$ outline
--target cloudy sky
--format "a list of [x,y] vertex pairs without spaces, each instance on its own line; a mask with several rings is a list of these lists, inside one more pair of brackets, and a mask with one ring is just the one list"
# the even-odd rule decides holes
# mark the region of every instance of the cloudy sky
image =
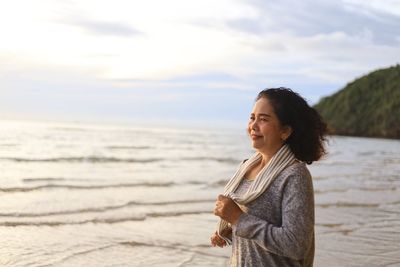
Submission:
[[292,88],[314,104],[322,97],[337,91],[349,82],[373,70],[394,65],[400,62],[400,0],[304,0],[300,1],[236,0],[112,0],[22,0],[0,1],[0,118],[120,121],[159,123],[242,123],[246,121],[255,96],[262,88],[283,86]]

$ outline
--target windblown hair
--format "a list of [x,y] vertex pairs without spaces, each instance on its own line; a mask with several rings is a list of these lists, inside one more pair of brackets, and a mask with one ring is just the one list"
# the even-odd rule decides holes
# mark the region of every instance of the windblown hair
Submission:
[[327,125],[319,114],[314,108],[310,107],[304,98],[303,98],[297,93],[287,88],[282,87],[278,88],[272,88],[261,91],[257,96],[256,101],[262,98],[268,99],[274,110],[282,126],[289,126],[292,128],[292,132],[288,139],[285,141],[289,146],[297,159],[306,163],[309,164],[320,159],[326,152],[324,145],[326,139],[325,137],[327,133]]

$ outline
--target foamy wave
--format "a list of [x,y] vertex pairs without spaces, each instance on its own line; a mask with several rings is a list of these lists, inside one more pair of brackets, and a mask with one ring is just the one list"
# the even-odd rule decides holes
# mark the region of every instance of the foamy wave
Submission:
[[147,218],[164,217],[175,217],[179,216],[190,215],[211,214],[211,211],[203,211],[192,211],[170,212],[155,212],[133,216],[127,216],[103,218],[95,218],[83,220],[67,220],[61,221],[61,220],[29,221],[15,221],[9,220],[0,222],[0,226],[10,227],[25,226],[52,226],[75,225],[92,223],[101,224],[111,224],[124,222],[131,221],[143,221]]
[[224,158],[226,157],[182,157],[181,160],[190,161],[214,161],[222,163],[238,164],[241,161],[238,159],[228,157]]
[[92,163],[149,163],[162,161],[165,159],[157,158],[147,158],[143,159],[133,158],[126,158],[106,157],[102,157],[90,156],[88,157],[68,157],[46,158],[30,158],[4,157],[0,158],[0,160],[19,162],[52,162],[83,163],[87,163],[85,162]]
[[0,188],[0,192],[26,192],[39,190],[46,189],[63,189],[86,190],[91,190],[111,188],[116,188],[139,187],[166,187],[176,185],[176,183],[170,182],[160,182],[158,183],[127,183],[117,184],[95,185],[79,185],[57,184],[50,184],[42,185],[31,187],[16,187]]
[[[380,206],[382,204],[376,203],[357,203],[343,202],[339,202],[337,203],[318,204],[316,204],[316,206],[324,208],[337,207],[359,208],[375,208]],[[397,204],[395,203],[385,203],[388,204]]]
[[[160,206],[180,204],[185,204],[206,203],[215,202],[215,199],[191,199],[187,200],[166,201],[160,202],[146,202],[130,201],[126,203],[118,205],[107,206],[91,208],[80,209],[72,210],[67,210],[50,212],[36,213],[15,212],[9,213],[0,213],[0,217],[19,217],[17,218],[26,217],[39,217],[61,215],[66,215],[87,213],[98,212],[98,213],[103,212],[125,208],[131,206]],[[152,216],[157,216],[152,213],[148,213]]]
[[89,156],[87,157],[65,157],[43,158],[33,158],[11,157],[0,157],[0,161],[27,162],[37,162],[72,163],[148,163],[159,162],[168,160],[169,161],[213,161],[221,163],[236,164],[241,161],[233,158],[215,157],[183,157],[175,159],[173,158],[127,158],[107,157]]
[[108,146],[105,148],[112,150],[142,150],[151,149],[154,147],[148,146]]
[[0,226],[12,227],[21,226],[53,226],[74,225],[78,225],[83,224],[94,223],[98,224],[99,223],[110,224],[122,222],[127,221],[142,221],[146,219],[143,215],[142,217],[132,217],[116,218],[112,218],[100,219],[96,218],[87,220],[77,221],[40,221],[36,222],[22,221],[10,221],[0,222]]
[[25,183],[38,183],[47,182],[47,184],[42,184],[34,186],[10,187],[0,187],[0,192],[8,193],[23,192],[27,192],[40,190],[47,189],[86,190],[92,190],[114,188],[120,188],[143,187],[167,187],[187,185],[201,185],[205,182],[197,181],[187,181],[180,183],[173,182],[169,181],[161,182],[155,181],[131,183],[102,184],[68,184],[62,183],[58,184],[57,182],[77,182],[75,181],[93,182],[93,180],[85,179],[78,179],[56,178],[26,178],[22,180]]

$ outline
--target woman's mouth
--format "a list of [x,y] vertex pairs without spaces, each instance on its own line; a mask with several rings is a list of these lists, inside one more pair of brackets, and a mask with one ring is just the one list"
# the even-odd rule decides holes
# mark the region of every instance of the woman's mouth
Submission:
[[252,140],[257,140],[258,139],[263,137],[261,135],[251,134],[250,136]]

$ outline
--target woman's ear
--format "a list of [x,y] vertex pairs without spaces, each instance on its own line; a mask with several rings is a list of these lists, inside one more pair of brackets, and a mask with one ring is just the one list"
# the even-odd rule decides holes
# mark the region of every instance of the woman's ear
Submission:
[[281,138],[284,142],[285,141],[289,138],[292,133],[292,127],[288,125],[287,125],[283,127],[283,130],[281,136]]

